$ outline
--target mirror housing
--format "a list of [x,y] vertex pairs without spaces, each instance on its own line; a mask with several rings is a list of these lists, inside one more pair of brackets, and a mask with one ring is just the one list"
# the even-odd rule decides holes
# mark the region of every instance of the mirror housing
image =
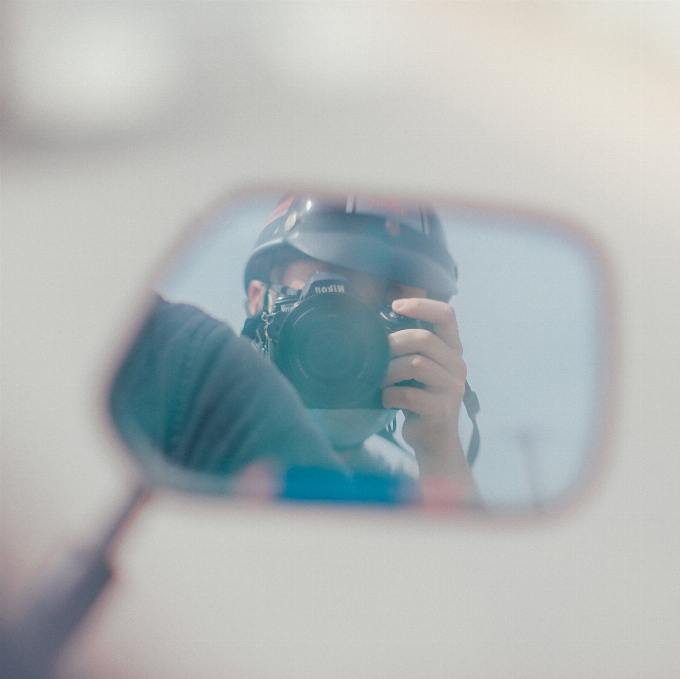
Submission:
[[[193,492],[246,495],[267,498],[389,503],[518,512],[539,511],[565,503],[586,482],[607,404],[610,332],[607,279],[600,251],[577,230],[553,218],[510,210],[441,201],[432,205],[390,197],[366,197],[263,190],[230,197],[196,225],[186,243],[157,278],[147,314],[112,383],[109,402],[115,427],[154,485]],[[351,394],[365,378],[375,391],[376,403],[333,401],[341,386]],[[430,435],[436,428],[431,410],[452,404],[444,440]],[[369,334],[384,350],[364,361]],[[285,362],[272,351],[285,335],[288,348]],[[311,401],[304,385],[313,383],[321,401]],[[401,313],[393,303],[402,297],[407,301]],[[247,299],[255,280],[259,297]],[[320,294],[308,294],[315,280]],[[259,312],[248,315],[255,299]]]

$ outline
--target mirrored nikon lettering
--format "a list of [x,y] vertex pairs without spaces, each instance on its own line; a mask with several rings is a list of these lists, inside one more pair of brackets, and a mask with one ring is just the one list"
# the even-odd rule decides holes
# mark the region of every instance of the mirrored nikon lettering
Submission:
[[328,286],[314,286],[314,293],[320,293],[335,292],[344,293],[345,291],[344,285],[332,284]]

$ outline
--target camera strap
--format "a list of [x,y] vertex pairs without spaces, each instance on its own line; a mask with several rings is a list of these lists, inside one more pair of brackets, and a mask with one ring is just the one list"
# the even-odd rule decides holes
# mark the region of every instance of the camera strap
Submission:
[[475,392],[471,390],[469,384],[466,379],[463,401],[465,407],[468,415],[473,425],[473,429],[469,444],[468,443],[467,458],[468,464],[472,466],[478,455],[480,444],[480,434],[476,419],[476,417],[480,410],[479,400]]
[[[472,423],[473,429],[467,450],[466,458],[471,468],[478,455],[480,446],[480,433],[476,419],[477,415],[480,411],[480,407],[479,400],[475,392],[470,387],[466,379],[463,401],[467,414]],[[396,418],[379,434],[386,438],[396,443],[394,436],[397,427]]]

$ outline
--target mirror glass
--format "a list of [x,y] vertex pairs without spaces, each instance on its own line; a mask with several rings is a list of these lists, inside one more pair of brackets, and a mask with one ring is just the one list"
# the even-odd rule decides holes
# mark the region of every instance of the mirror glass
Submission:
[[542,511],[570,500],[589,477],[605,411],[609,313],[605,278],[599,253],[577,230],[553,218],[523,212],[447,202],[427,203],[392,198],[264,190],[240,194],[222,202],[192,228],[155,280],[147,314],[111,386],[110,410],[117,429],[150,478],[159,485],[200,492],[243,494],[292,500],[347,501],[459,510]]

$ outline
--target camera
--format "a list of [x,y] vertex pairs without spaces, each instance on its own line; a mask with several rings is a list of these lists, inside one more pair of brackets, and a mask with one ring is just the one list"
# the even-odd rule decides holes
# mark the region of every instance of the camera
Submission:
[[[378,309],[363,302],[353,295],[346,277],[334,274],[318,273],[309,277],[302,291],[272,285],[281,296],[257,318],[248,319],[242,333],[255,341],[297,389],[306,407],[312,409],[383,409],[380,386],[386,373],[390,357],[388,334],[407,328],[434,329],[431,324],[397,314],[388,306]],[[399,385],[422,386],[413,379]]]

